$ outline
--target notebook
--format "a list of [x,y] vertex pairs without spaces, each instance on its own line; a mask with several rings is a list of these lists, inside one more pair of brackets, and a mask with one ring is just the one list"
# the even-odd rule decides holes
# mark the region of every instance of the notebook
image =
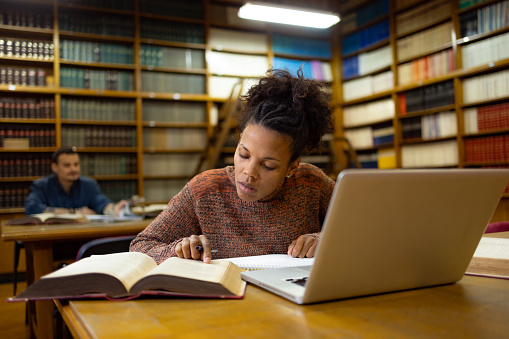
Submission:
[[420,170],[401,169],[391,170],[348,169],[341,172],[337,180],[322,230],[322,236],[315,252],[315,260],[312,266],[295,267],[242,272],[243,279],[299,304],[304,304],[377,294],[452,283],[456,282],[462,278],[509,180],[509,169],[442,169]]

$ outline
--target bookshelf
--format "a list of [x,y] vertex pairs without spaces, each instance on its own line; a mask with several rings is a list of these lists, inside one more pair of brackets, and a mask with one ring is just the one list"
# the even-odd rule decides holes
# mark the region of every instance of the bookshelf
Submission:
[[[434,0],[430,1],[413,0],[397,1],[392,0],[354,1],[344,0],[338,6],[343,23],[337,29],[343,41],[338,55],[341,62],[339,73],[342,90],[336,104],[344,135],[349,136],[364,167],[387,168],[429,168],[444,167],[473,168],[496,167],[509,168],[507,149],[509,137],[508,119],[509,87],[509,1]],[[388,153],[393,154],[390,161],[384,156]],[[377,144],[377,137],[387,142]],[[507,198],[500,204],[507,204]]]
[[[243,2],[239,0],[206,0],[170,1],[147,0],[117,1],[51,0],[21,0],[7,3],[0,10],[0,143],[0,184],[0,217],[23,212],[23,204],[31,181],[50,173],[49,159],[52,152],[62,145],[76,145],[81,158],[82,174],[94,177],[108,197],[117,200],[136,194],[145,196],[147,203],[165,203],[182,188],[194,173],[198,162],[217,126],[217,113],[225,102],[233,85],[243,79],[247,88],[272,65],[293,68],[303,63],[306,75],[330,84],[334,83],[334,62],[331,47],[331,30],[319,33],[315,30],[279,28],[275,25],[250,22],[237,18],[236,12]],[[227,164],[235,148],[225,147],[221,165]],[[313,1],[317,8],[327,9],[327,1]]]

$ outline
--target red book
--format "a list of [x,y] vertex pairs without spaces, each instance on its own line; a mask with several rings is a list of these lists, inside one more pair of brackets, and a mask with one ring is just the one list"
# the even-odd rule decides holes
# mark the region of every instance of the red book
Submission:
[[402,116],[406,116],[407,111],[406,110],[406,97],[404,93],[401,93],[399,97],[400,109],[400,115]]

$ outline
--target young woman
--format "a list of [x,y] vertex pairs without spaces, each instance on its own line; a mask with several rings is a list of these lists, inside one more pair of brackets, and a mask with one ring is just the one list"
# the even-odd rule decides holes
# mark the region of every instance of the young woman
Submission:
[[[327,96],[322,90],[318,82],[304,78],[300,69],[296,77],[284,70],[271,70],[242,98],[246,101],[238,118],[241,135],[234,157],[234,166],[206,171],[193,178],[168,204],[166,208],[131,244],[130,250],[144,252],[152,257],[159,263],[172,256],[210,262],[212,249],[217,250],[213,258],[221,258],[279,253],[287,253],[295,257],[313,257],[322,225],[334,186],[334,181],[313,165],[300,163],[301,154],[318,148],[322,135],[333,132],[334,120]],[[199,244],[203,247],[202,251],[195,249]]]

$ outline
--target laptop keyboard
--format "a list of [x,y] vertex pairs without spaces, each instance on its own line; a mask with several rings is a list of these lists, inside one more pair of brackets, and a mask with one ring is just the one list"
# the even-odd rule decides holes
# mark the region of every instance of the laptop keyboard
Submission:
[[301,278],[290,278],[285,280],[290,282],[304,287],[307,281],[308,277],[305,277]]

